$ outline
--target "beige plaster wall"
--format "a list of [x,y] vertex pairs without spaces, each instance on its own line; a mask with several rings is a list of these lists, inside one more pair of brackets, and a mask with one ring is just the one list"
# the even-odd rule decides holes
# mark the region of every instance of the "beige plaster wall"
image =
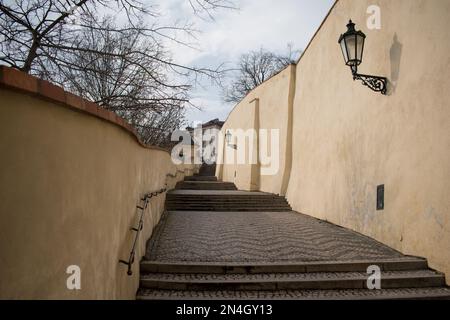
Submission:
[[[341,0],[337,4],[298,64],[293,124],[293,165],[287,196],[294,209],[366,234],[407,254],[427,257],[431,266],[447,273],[447,281],[450,277],[450,149],[450,110],[448,106],[450,99],[448,72],[450,68],[450,1],[440,0],[423,1],[419,0],[363,0],[359,1]],[[344,66],[342,56],[337,40],[350,17],[367,36],[364,59],[359,71],[363,73],[387,76],[391,82],[389,94],[385,96],[373,92],[352,79],[349,68]],[[382,30],[368,30],[366,26],[367,6],[375,4],[381,8]],[[376,211],[376,186],[385,183],[385,210]]]
[[[228,164],[221,166],[217,166],[217,176],[225,181],[234,182],[238,188],[245,190],[259,190],[279,194],[286,191],[288,177],[289,177],[291,144],[286,142],[291,138],[289,116],[292,112],[292,102],[294,94],[293,78],[295,77],[295,66],[291,65],[256,88],[245,97],[230,113],[221,131],[223,135],[229,130],[241,129],[245,130],[252,129],[279,130],[279,154],[269,155],[278,157],[279,167],[277,174],[273,175],[260,175],[262,164]],[[219,159],[223,160],[227,153],[240,152],[239,145],[237,151],[229,146],[223,145],[219,147]],[[255,159],[258,159],[257,140],[256,138],[252,152]],[[246,147],[246,155],[247,157],[250,149]],[[233,144],[236,144],[236,137],[233,137]]]
[[[133,135],[122,128],[111,123],[42,99],[0,87],[0,254],[0,298],[27,299],[134,299],[139,279],[138,265],[145,249],[145,245],[160,217],[164,204],[164,194],[153,199],[145,214],[144,228],[139,240],[133,276],[126,276],[127,266],[118,263],[120,258],[127,261],[135,234],[129,229],[137,224],[139,198],[146,193],[162,188],[167,181],[172,188],[176,181],[184,177],[180,172],[176,178],[165,177],[169,173],[173,174],[186,169],[187,174],[191,174],[193,168],[173,165],[168,152],[141,147]],[[78,265],[81,269],[81,290],[67,290],[66,285],[66,268],[70,265]]]
[[[300,59],[291,82],[296,88],[292,110],[292,167],[288,177],[287,198],[294,210],[350,228],[372,237],[407,254],[426,257],[432,267],[446,273],[448,283],[450,278],[450,110],[450,81],[448,75],[450,68],[450,0],[340,0],[336,4]],[[223,128],[239,127],[248,116],[249,101],[260,96],[260,119],[273,119],[269,126],[284,129],[288,107],[285,103],[282,87],[287,85],[280,74],[257,88],[233,110]],[[389,77],[390,84],[387,97],[373,92],[359,82],[352,80],[350,69],[344,65],[338,41],[339,35],[346,31],[346,25],[350,17],[367,36],[364,57],[359,72]],[[369,5],[378,5],[381,10],[381,30],[369,30],[365,21],[371,16],[367,12]],[[261,190],[278,193],[281,170],[276,176],[261,178]],[[376,211],[376,186],[385,184],[385,210]],[[225,181],[234,181],[229,173],[235,169],[225,166],[217,172]],[[262,106],[267,100],[280,102],[267,107]],[[238,171],[238,175],[245,176],[249,173]],[[246,186],[237,179],[238,187]]]

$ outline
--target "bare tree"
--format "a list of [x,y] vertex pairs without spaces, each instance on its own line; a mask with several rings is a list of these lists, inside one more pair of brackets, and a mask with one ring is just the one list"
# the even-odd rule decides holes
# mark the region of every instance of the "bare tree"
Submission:
[[[155,7],[145,5],[138,0],[0,0],[0,62],[61,85],[67,89],[98,103],[98,104],[123,116],[138,128],[139,132],[148,134],[142,138],[147,142],[160,141],[161,133],[183,123],[184,106],[189,105],[188,93],[193,81],[200,77],[205,76],[215,80],[222,74],[222,68],[206,68],[176,64],[164,47],[164,42],[173,41],[188,46],[187,42],[180,41],[176,35],[180,33],[193,36],[195,31],[190,24],[159,25],[159,14]],[[216,9],[232,7],[233,3],[229,0],[188,0],[195,14],[207,13],[210,17]],[[126,22],[119,25],[106,13],[122,16]],[[152,126],[158,133],[150,134]],[[142,21],[151,20],[150,26]],[[171,120],[163,117],[178,117]]]
[[[113,30],[119,33],[135,29],[153,41],[161,43],[162,39],[178,40],[169,33],[173,31],[180,31],[190,34],[194,32],[189,24],[181,25],[161,26],[157,24],[159,12],[138,0],[0,0],[0,27],[1,45],[0,60],[6,64],[26,72],[40,71],[39,65],[57,61],[64,62],[68,53],[84,50],[72,42],[83,28],[103,28],[99,26],[86,25],[83,16],[97,16],[100,11],[112,11],[116,14],[124,14],[127,18],[129,26],[123,28],[119,26]],[[196,14],[205,10],[210,13],[219,8],[227,8],[232,6],[232,2],[228,0],[188,0]],[[161,60],[179,72],[196,72],[210,74],[212,70],[185,66],[177,64],[169,60]],[[151,17],[155,20],[154,24],[148,27],[142,24],[143,17]],[[101,52],[105,54],[115,54],[110,52]]]
[[257,51],[251,51],[240,56],[237,68],[230,83],[223,88],[223,98],[225,102],[231,102],[238,103],[252,90],[290,64],[295,63],[295,59],[301,51],[292,49],[292,45],[288,45],[288,51],[285,55],[280,55],[261,48]]
[[[95,102],[101,106],[116,113],[129,121],[139,132],[143,141],[150,144],[161,145],[166,144],[161,137],[166,137],[174,130],[180,127],[184,122],[184,106],[189,104],[189,85],[179,85],[170,83],[167,74],[171,72],[166,64],[159,62],[159,60],[168,60],[167,54],[162,46],[156,42],[150,42],[139,32],[140,28],[130,28],[125,32],[116,33],[115,18],[108,16],[100,20],[91,17],[85,18],[85,24],[93,26],[83,30],[75,41],[78,48],[82,49],[66,57],[66,62],[71,68],[58,68],[52,78],[73,92]],[[112,55],[101,54],[104,52],[115,53]],[[140,52],[145,52],[147,56],[142,56]],[[140,68],[145,68],[148,72],[143,72]],[[46,69],[47,74],[52,72]]]

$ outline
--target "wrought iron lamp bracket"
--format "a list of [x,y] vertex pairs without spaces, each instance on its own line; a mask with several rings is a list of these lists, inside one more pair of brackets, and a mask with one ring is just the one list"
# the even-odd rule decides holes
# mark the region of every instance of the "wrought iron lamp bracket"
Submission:
[[372,90],[376,92],[380,92],[381,94],[386,95],[387,91],[387,79],[386,77],[374,76],[370,75],[360,74],[354,71],[352,72],[353,76],[353,80],[361,80],[363,85],[368,87]]

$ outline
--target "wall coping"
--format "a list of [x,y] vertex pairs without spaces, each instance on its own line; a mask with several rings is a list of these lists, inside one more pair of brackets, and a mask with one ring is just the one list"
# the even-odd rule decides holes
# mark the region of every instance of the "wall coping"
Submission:
[[18,70],[14,68],[5,66],[0,66],[0,86],[34,96],[54,103],[58,105],[66,107],[76,111],[85,113],[118,126],[125,130],[129,133],[134,136],[139,145],[145,148],[162,151],[166,152],[170,154],[169,150],[156,146],[143,143],[137,133],[136,129],[123,118],[111,111],[106,110],[95,103],[66,91],[62,88],[47,81]]

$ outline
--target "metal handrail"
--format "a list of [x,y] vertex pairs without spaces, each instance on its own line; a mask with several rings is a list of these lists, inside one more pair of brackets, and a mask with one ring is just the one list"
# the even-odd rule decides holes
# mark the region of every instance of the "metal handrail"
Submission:
[[[165,187],[156,191],[148,193],[142,198],[140,200],[144,202],[143,206],[138,205],[136,209],[141,210],[140,220],[139,218],[138,226],[130,228],[130,230],[136,232],[131,251],[129,257],[128,261],[120,259],[119,262],[128,266],[127,273],[130,277],[132,274],[132,266],[135,260],[135,256],[137,243],[139,235],[143,228],[143,220],[145,211],[152,197],[154,197],[167,191],[167,180],[165,186]],[[166,180],[168,176],[173,178],[177,177],[178,173],[182,173],[185,174],[185,170],[177,170],[176,174],[166,174]]]

